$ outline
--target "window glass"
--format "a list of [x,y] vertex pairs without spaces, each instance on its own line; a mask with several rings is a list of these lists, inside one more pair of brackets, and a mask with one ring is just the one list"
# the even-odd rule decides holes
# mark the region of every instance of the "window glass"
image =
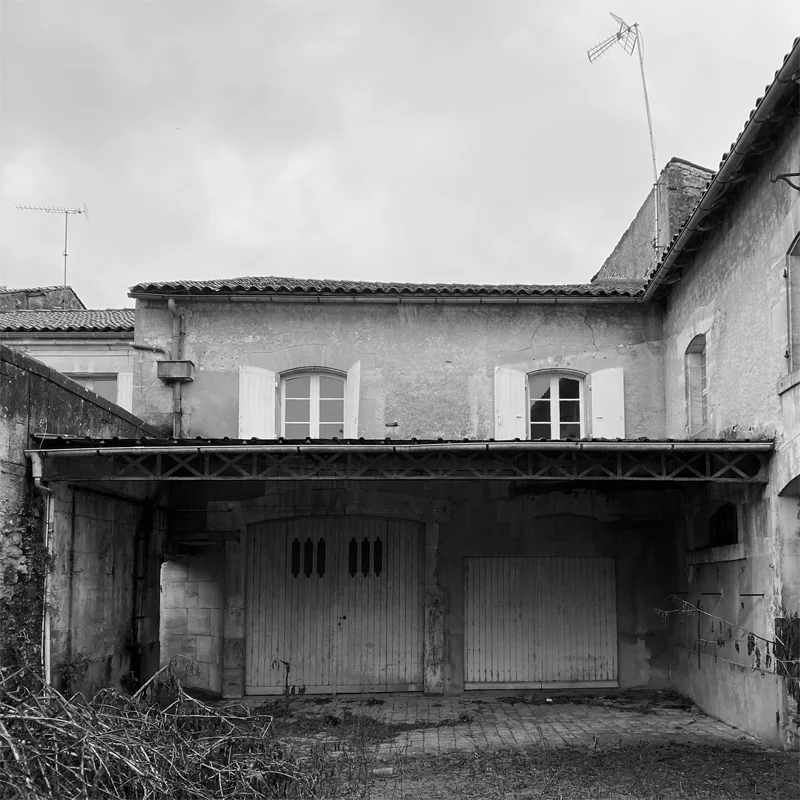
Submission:
[[344,404],[343,400],[332,400],[320,399],[320,422],[326,423],[329,422],[342,422],[344,417]]
[[687,431],[690,436],[706,434],[708,426],[706,359],[706,345],[705,336],[701,334],[694,338],[687,349],[685,356],[685,375],[687,422]]
[[531,405],[531,410],[530,419],[532,423],[544,422],[550,423],[551,413],[551,404],[549,400],[548,401],[534,400]]
[[559,393],[560,400],[569,399],[579,400],[580,396],[580,384],[578,380],[570,378],[562,378],[564,377],[558,379]]
[[284,426],[284,437],[291,439],[303,439],[311,436],[310,425],[307,423],[286,423]]
[[310,399],[295,399],[287,398],[285,404],[285,420],[290,423],[299,422],[310,423]]
[[551,429],[549,422],[548,424],[531,424],[530,429],[530,439],[550,439]]
[[72,380],[89,390],[97,394],[110,402],[117,403],[117,378],[110,376],[74,375],[68,375]]
[[341,378],[324,375],[320,375],[320,398],[344,398],[344,382]]
[[581,438],[580,424],[562,424],[560,427],[560,433],[559,438],[563,439],[572,438],[576,439]]
[[529,383],[529,391],[531,400],[549,400],[550,395],[551,379],[550,375],[544,375],[540,374],[531,376]]
[[310,394],[311,376],[298,376],[285,379],[285,396],[288,398],[309,398]]

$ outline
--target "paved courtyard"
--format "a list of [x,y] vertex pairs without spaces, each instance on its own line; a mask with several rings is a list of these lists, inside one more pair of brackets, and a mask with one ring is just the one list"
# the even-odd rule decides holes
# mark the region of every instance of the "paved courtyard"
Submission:
[[[589,698],[571,696],[574,702],[565,702],[568,698],[553,696],[553,702],[547,702],[544,695],[517,691],[473,692],[457,696],[429,697],[418,694],[391,694],[364,696],[340,696],[332,698],[291,698],[290,703],[293,714],[300,716],[343,717],[347,714],[367,715],[390,725],[398,724],[404,727],[393,739],[378,746],[378,756],[407,755],[433,755],[456,751],[484,750],[497,747],[519,749],[533,746],[556,747],[567,745],[579,745],[590,748],[631,741],[654,740],[711,744],[725,742],[764,747],[758,740],[701,712],[696,706],[687,706],[668,693],[628,693]],[[252,706],[277,699],[250,697],[247,703]]]

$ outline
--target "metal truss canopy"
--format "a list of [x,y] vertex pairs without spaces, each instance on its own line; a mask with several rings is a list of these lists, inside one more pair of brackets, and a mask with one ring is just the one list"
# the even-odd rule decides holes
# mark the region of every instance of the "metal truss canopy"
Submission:
[[679,443],[585,442],[492,442],[436,445],[288,445],[136,447],[104,447],[30,450],[29,455],[41,463],[41,476],[48,481],[192,481],[441,480],[624,481],[638,481],[767,483],[771,443],[743,443],[729,444]]

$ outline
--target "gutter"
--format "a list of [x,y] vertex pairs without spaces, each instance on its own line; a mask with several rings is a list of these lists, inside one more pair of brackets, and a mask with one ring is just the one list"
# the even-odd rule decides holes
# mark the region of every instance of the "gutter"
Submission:
[[189,293],[180,295],[155,293],[129,293],[129,297],[142,300],[173,300],[177,297],[198,301],[227,302],[315,303],[403,305],[407,304],[453,305],[542,305],[629,303],[640,303],[644,300],[641,294],[635,296],[625,295],[599,296],[590,295],[502,296],[466,297],[412,296],[394,296],[334,295],[312,294],[304,295],[234,294]]
[[743,157],[747,156],[754,141],[759,135],[761,126],[768,121],[778,102],[783,99],[786,84],[792,84],[796,82],[800,49],[800,41],[796,41],[772,83],[767,89],[763,98],[753,113],[693,212],[647,285],[642,300],[648,303],[662,283],[683,248],[689,241],[707,215],[711,212],[734,178]]
[[140,446],[96,448],[61,448],[46,450],[25,451],[32,457],[90,457],[120,455],[144,455],[248,454],[359,453],[381,454],[408,453],[506,452],[515,451],[644,452],[768,452],[774,449],[773,441],[755,442],[725,442],[713,443],[691,442],[635,442],[615,441],[599,442],[509,441],[507,442],[409,444],[297,445],[273,444],[200,446],[184,445],[146,447]]

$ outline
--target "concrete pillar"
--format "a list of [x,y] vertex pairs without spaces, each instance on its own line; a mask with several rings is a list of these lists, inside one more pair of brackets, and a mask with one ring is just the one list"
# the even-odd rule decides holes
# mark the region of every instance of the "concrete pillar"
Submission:
[[424,625],[424,693],[436,695],[443,693],[444,648],[444,600],[437,581],[436,573],[438,561],[438,540],[439,536],[438,523],[428,522],[425,526],[425,550]]

